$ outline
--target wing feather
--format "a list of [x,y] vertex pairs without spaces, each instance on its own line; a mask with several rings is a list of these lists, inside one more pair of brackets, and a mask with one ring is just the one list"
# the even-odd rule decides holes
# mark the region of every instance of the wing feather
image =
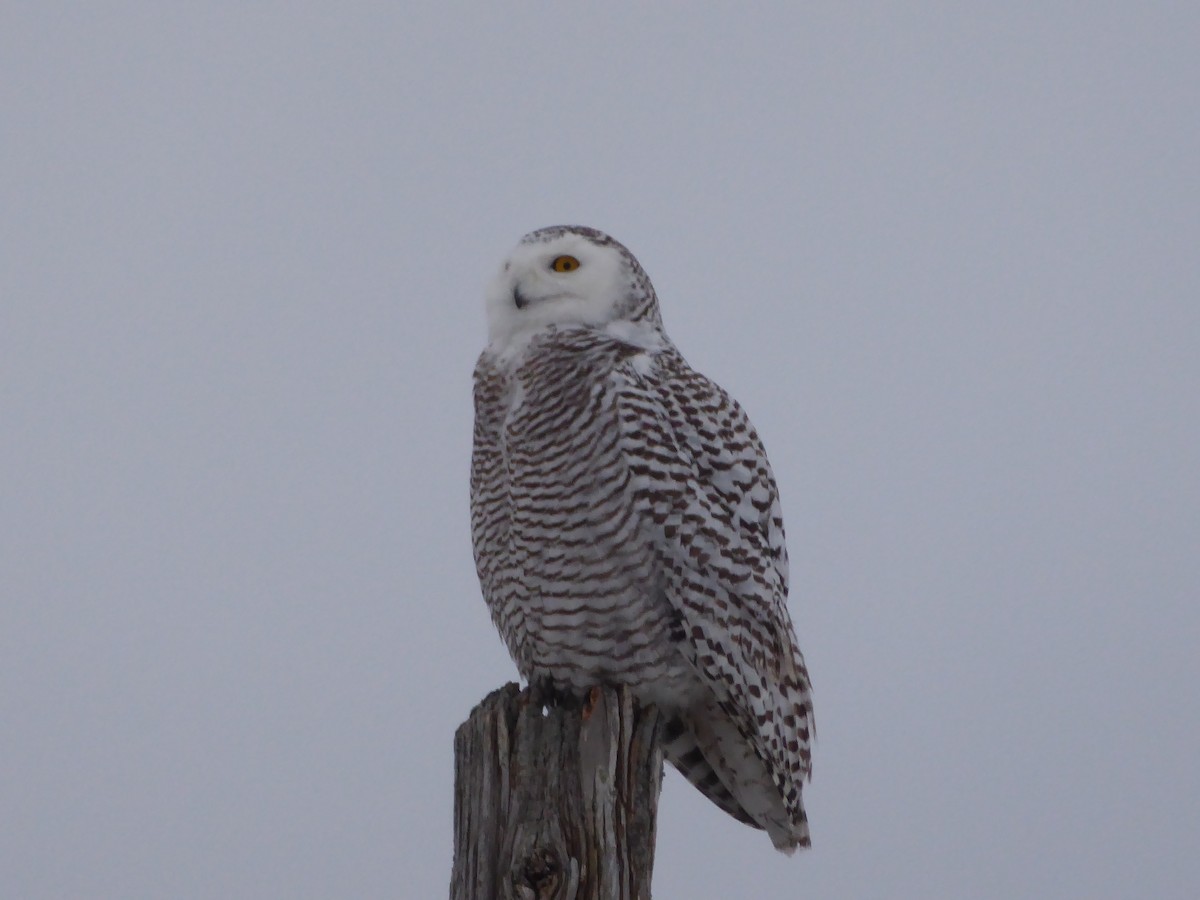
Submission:
[[630,466],[635,502],[653,529],[665,576],[667,597],[681,616],[686,654],[719,704],[766,765],[802,844],[808,841],[799,788],[811,769],[812,708],[810,684],[787,608],[788,566],[778,492],[763,446],[742,408],[715,383],[693,371],[672,347],[650,359],[627,360],[612,370],[622,447]]

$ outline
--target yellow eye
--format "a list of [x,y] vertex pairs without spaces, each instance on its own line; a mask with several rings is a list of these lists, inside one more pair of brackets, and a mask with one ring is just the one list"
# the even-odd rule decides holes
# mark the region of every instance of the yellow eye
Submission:
[[557,257],[552,261],[551,266],[552,270],[560,273],[573,271],[579,268],[581,264],[577,258],[567,255]]

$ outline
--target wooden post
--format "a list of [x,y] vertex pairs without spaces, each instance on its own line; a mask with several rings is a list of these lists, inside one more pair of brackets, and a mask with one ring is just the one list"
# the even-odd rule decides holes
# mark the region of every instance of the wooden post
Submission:
[[656,815],[662,776],[662,755],[658,740],[659,718],[653,707],[640,708],[625,688],[597,689],[598,699],[586,719],[580,702],[544,706],[537,692],[510,684],[490,694],[458,729],[455,738],[455,828],[450,900],[649,900],[653,862]]

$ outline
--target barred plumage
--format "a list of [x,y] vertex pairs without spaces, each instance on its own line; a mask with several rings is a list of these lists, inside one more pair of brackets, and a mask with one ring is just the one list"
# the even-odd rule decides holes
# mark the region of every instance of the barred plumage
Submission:
[[713,802],[740,820],[767,830],[776,847],[787,852],[810,843],[800,788],[811,772],[812,705],[809,680],[786,605],[788,565],[778,493],[762,444],[741,407],[713,382],[691,369],[665,335],[653,287],[637,260],[621,244],[594,229],[560,226],[531,233],[517,246],[488,292],[490,340],[475,369],[475,429],[471,479],[472,525],[476,561],[485,601],[523,677],[578,694],[599,683],[628,683],[669,717],[663,745],[668,759]]

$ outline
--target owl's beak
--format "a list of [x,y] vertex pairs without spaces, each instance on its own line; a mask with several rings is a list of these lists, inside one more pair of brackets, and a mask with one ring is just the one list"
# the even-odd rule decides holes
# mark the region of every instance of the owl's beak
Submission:
[[522,295],[518,286],[514,286],[512,293],[514,305],[519,309],[523,309],[529,304],[530,300],[523,295]]

